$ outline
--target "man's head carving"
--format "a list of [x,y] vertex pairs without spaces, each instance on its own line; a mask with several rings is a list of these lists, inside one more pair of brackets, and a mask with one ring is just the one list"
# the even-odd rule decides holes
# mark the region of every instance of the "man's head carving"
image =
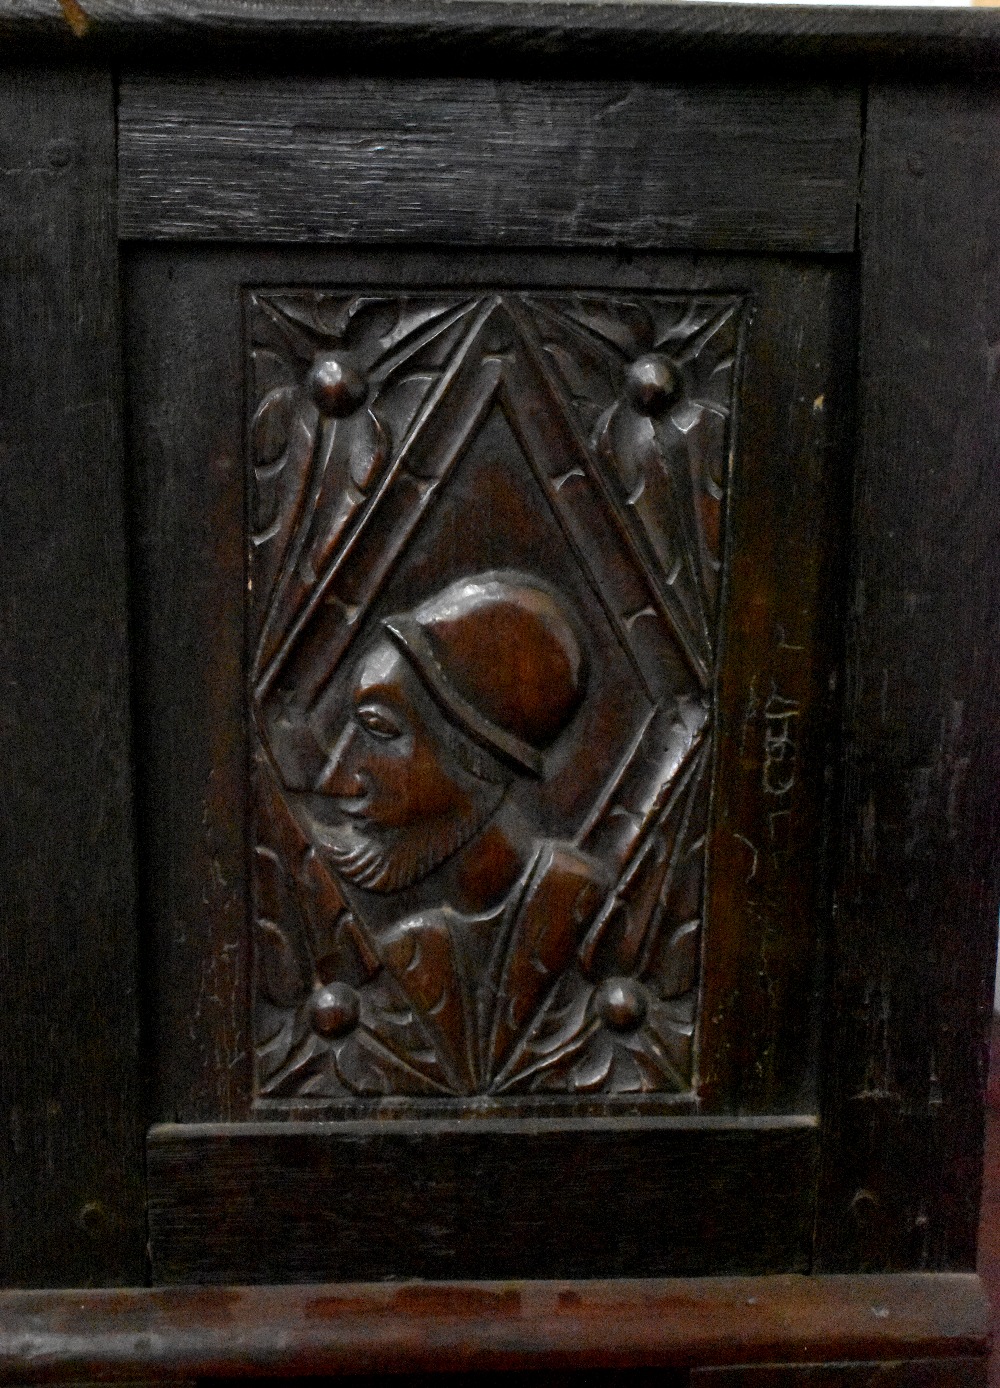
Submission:
[[539,777],[543,772],[542,752],[554,741],[576,711],[583,693],[583,660],[579,644],[555,596],[520,575],[499,572],[458,581],[408,614],[387,618],[383,625],[420,673],[429,692],[452,723],[485,748],[520,771]]
[[493,815],[514,775],[543,776],[545,753],[569,724],[583,699],[586,675],[582,650],[558,598],[540,583],[515,572],[495,571],[460,580],[412,610],[384,619],[383,633],[356,668],[351,687],[352,712],[334,746],[315,790],[335,801],[343,822],[322,835],[335,865],[344,876],[367,890],[390,892],[419,881],[469,840]]

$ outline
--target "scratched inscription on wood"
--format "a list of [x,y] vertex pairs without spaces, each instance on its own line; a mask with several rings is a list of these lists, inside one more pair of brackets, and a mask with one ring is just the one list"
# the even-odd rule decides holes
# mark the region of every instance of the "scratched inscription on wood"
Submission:
[[721,537],[742,304],[735,296],[515,292],[334,292],[248,290],[246,303],[250,388],[249,692],[253,751],[256,1100],[258,1107],[317,1112],[358,1100],[527,1100],[528,1096],[685,1095],[692,1085],[711,764]]

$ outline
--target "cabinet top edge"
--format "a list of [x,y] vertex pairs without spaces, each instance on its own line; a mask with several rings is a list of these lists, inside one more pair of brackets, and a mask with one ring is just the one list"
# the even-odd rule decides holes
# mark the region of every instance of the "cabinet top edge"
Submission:
[[540,71],[550,77],[586,74],[669,77],[704,62],[716,76],[742,70],[743,74],[801,77],[803,61],[816,70],[862,74],[944,75],[968,69],[1000,71],[1000,12],[986,8],[898,8],[726,3],[722,0],[427,0],[211,0],[0,0],[0,43],[8,56],[28,54],[50,60],[132,58],[153,64],[251,62],[344,69],[468,71],[470,63],[483,72]]

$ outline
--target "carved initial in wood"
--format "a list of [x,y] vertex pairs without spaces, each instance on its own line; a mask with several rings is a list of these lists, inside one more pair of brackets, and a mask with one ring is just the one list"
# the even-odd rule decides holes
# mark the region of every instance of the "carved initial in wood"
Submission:
[[334,293],[299,291],[248,294],[252,392],[251,703],[254,754],[257,1101],[301,1110],[368,1098],[683,1093],[691,1084],[709,783],[722,506],[741,301],[731,297],[546,293]]

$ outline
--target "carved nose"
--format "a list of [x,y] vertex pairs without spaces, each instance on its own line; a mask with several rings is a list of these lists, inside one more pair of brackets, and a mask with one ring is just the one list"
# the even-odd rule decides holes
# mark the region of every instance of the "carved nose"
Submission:
[[355,799],[365,794],[366,787],[361,775],[353,769],[351,753],[355,738],[356,729],[348,722],[339,736],[315,784],[316,792],[340,799]]

